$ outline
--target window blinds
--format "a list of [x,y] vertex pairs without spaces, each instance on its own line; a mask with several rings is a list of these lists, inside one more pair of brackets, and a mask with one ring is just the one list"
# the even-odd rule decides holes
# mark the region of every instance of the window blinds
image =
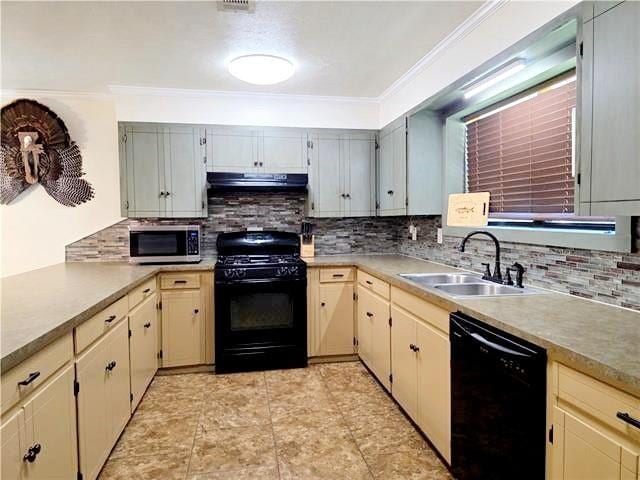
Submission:
[[526,92],[518,98],[491,107],[466,118],[467,191],[472,192],[490,191],[490,212],[493,216],[508,217],[510,213],[520,217],[524,214],[571,214],[574,209],[573,135],[575,120],[576,84],[574,74],[558,78],[542,87]]

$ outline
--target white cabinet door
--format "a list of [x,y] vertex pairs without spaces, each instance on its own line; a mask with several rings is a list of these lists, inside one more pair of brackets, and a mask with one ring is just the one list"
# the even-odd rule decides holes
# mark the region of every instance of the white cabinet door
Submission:
[[[585,51],[585,56],[592,55],[592,111],[593,121],[591,129],[591,202],[619,202],[640,200],[640,2],[626,1],[593,19],[593,53]],[[632,212],[621,212],[617,206],[612,206],[609,213],[613,215]]]
[[393,396],[413,420],[418,417],[418,380],[416,344],[416,326],[418,321],[412,316],[392,305],[391,310],[392,325],[391,334],[391,348],[393,376],[392,391]]
[[393,146],[394,150],[393,157],[393,214],[402,215],[406,214],[406,130],[404,126],[393,131]]
[[128,213],[128,217],[140,217],[163,216],[165,211],[164,190],[164,151],[163,138],[158,126],[147,124],[128,125],[125,130],[126,136],[126,142],[125,149],[126,153]]
[[261,133],[258,166],[260,171],[268,173],[307,173],[307,158],[306,135],[305,130],[293,129],[286,129],[278,130],[266,129]]
[[25,439],[24,414],[23,408],[19,410],[8,418],[4,422],[0,427],[0,473],[0,477],[4,480],[19,480],[23,478],[23,467],[24,465],[23,456],[26,452],[27,446],[27,440]]
[[207,156],[207,170],[214,172],[231,172],[235,173],[250,172],[256,172],[258,168],[258,148],[259,132],[255,130],[239,128],[217,128],[211,130],[207,129],[207,147],[208,151]]
[[393,135],[389,133],[380,137],[379,144],[378,182],[378,212],[380,216],[384,216],[393,210],[393,165]]
[[162,291],[162,333],[163,367],[193,365],[201,363],[202,338],[202,310],[199,290]]
[[76,406],[73,391],[75,374],[73,366],[68,366],[51,381],[41,388],[31,400],[24,405],[27,448],[33,448],[38,447],[39,451],[32,462],[24,462],[24,479],[37,480],[64,480],[75,478],[78,471],[77,458]]
[[322,283],[319,288],[320,314],[320,350],[322,355],[348,355],[354,353],[354,285],[350,282]]
[[406,130],[405,121],[403,117],[381,131],[378,173],[378,198],[379,208],[378,212],[380,216],[406,215]]
[[338,136],[333,137],[329,136],[319,136],[314,142],[314,150],[316,177],[316,189],[313,197],[315,216],[326,217],[338,217],[342,216],[343,184],[341,173],[342,160],[341,156],[342,152],[341,141]]
[[451,459],[450,447],[451,439],[450,427],[451,423],[450,376],[450,341],[446,334],[421,321],[416,324],[417,369],[418,375],[417,387],[418,399],[417,423],[445,459],[450,463]]
[[164,136],[164,169],[166,210],[164,216],[169,217],[195,217],[206,216],[206,180],[205,149],[204,142],[205,136],[204,129],[184,126],[170,126],[165,129]]
[[108,342],[106,346],[107,359],[114,367],[107,372],[107,383],[108,413],[110,424],[110,435],[109,439],[110,447],[114,445],[129,420],[131,413],[131,403],[129,349],[128,322],[124,320],[108,334]]
[[343,169],[345,173],[344,181],[347,198],[346,197],[344,216],[352,217],[367,216],[375,216],[375,139],[367,136],[350,135],[345,140],[345,149],[347,153],[347,168]]
[[131,331],[130,344],[130,359],[132,402],[132,411],[137,406],[147,387],[150,383],[157,370],[157,349],[158,325],[156,310],[156,296],[154,295],[145,300],[129,314],[129,327]]

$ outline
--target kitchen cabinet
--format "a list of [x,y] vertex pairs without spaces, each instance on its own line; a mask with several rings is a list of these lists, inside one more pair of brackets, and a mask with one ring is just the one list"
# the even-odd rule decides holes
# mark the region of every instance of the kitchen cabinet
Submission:
[[131,406],[132,412],[140,401],[146,389],[152,380],[157,370],[158,364],[158,324],[156,295],[147,298],[142,303],[129,313],[129,328],[131,333],[129,341],[130,355],[131,392],[132,396]]
[[201,295],[200,290],[184,289],[186,290],[177,290],[161,291],[162,340],[162,367],[171,367],[193,365],[202,363],[203,344],[204,334]]
[[76,359],[76,374],[79,387],[77,399],[78,411],[78,430],[80,471],[85,479],[95,479],[114,444],[127,423],[131,413],[129,355],[128,321],[122,320],[92,346]]
[[[74,371],[73,366],[68,366],[37,390],[33,396],[4,422],[0,428],[0,436],[2,447],[2,463],[1,468],[2,478],[7,480],[24,479],[42,480],[75,478],[77,473],[76,412],[75,398],[73,393]],[[31,462],[26,458],[31,451]]]
[[450,345],[447,330],[440,329],[448,320],[449,312],[393,287],[392,292],[391,317],[392,321],[391,334],[391,349],[393,382],[392,387],[392,395],[420,428],[447,461],[451,461],[450,444],[451,440],[450,425],[451,416],[450,397]]
[[590,424],[555,406],[553,412],[553,462],[551,470],[551,479],[556,480],[577,480],[589,478],[613,480],[637,480],[639,455],[637,451],[632,450],[593,424]]
[[378,216],[385,216],[406,215],[407,211],[407,154],[407,118],[403,116],[382,129],[379,135],[379,153],[377,183],[378,199]]
[[183,125],[176,125],[133,123],[120,124],[121,138],[120,156],[122,211],[123,216],[135,218],[142,217],[176,218],[195,217],[207,217],[205,130],[201,128]]
[[224,127],[207,127],[207,145],[208,171],[215,172],[250,173],[307,173],[307,140],[306,131],[302,129],[290,128]]
[[314,132],[309,135],[309,204],[308,215],[314,217],[354,217],[375,215],[375,136],[373,132],[354,132],[334,131],[332,132]]
[[357,298],[358,353],[360,358],[369,368],[387,390],[391,390],[390,315],[390,309],[388,301],[359,284]]
[[579,70],[581,74],[581,120],[579,174],[577,187],[579,192],[579,211],[581,215],[640,215],[640,138],[637,133],[640,129],[640,31],[640,3],[632,1],[620,2],[595,2],[596,10],[594,18],[582,26],[582,57]]
[[407,215],[442,215],[442,190],[443,180],[442,167],[444,163],[443,152],[443,122],[437,113],[423,110],[407,118],[407,168],[406,172],[407,184]]
[[350,282],[320,283],[319,290],[320,312],[320,329],[319,333],[320,355],[348,355],[354,353],[354,285]]

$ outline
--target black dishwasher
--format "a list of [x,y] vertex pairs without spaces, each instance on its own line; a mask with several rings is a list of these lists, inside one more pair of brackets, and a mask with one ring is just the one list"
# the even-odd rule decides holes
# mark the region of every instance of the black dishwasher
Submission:
[[451,463],[453,474],[457,480],[481,479],[486,480],[543,480],[545,475],[546,417],[546,351],[536,346],[460,313],[452,313],[450,317],[451,365],[451,412],[452,416]]

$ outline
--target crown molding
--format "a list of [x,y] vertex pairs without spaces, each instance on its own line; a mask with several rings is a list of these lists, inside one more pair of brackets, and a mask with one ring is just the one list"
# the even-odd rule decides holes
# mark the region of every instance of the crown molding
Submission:
[[378,104],[378,99],[371,97],[324,96],[315,95],[280,94],[256,92],[244,92],[186,89],[136,86],[122,85],[109,85],[108,87],[113,95],[151,96],[168,97],[193,98],[223,98],[246,99],[261,99],[283,101],[283,100],[324,102],[360,104]]
[[113,100],[113,96],[111,93],[89,92],[70,91],[23,89],[2,89],[0,92],[0,98],[17,98],[40,97],[53,97],[74,98],[91,100],[108,101]]
[[510,0],[490,0],[484,4],[454,30],[450,33],[404,74],[394,82],[377,98],[378,102],[383,101],[411,81],[429,64],[433,61],[450,46],[464,38],[481,24],[489,17],[507,3]]

